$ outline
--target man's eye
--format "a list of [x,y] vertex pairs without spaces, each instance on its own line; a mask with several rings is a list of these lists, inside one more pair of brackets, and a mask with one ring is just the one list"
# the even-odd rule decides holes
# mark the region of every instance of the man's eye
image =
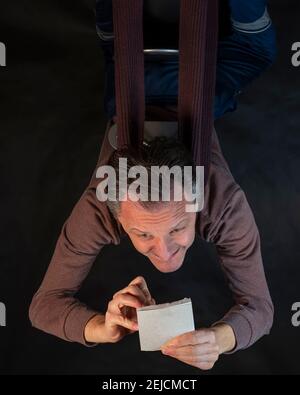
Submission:
[[178,228],[173,230],[173,231],[170,232],[172,233],[177,233],[185,229],[185,227],[181,227],[183,228]]
[[143,238],[147,238],[150,236],[147,234],[140,234],[139,237]]

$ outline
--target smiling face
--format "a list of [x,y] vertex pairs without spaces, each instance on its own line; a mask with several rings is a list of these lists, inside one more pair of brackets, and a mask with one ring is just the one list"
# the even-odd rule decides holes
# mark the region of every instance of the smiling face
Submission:
[[160,271],[164,273],[174,272],[182,266],[187,250],[193,243],[195,236],[195,232],[196,212],[186,212],[186,201],[184,200],[177,202],[172,201],[161,204],[151,210],[144,208],[137,202],[127,200],[121,203],[121,209],[118,218],[121,224],[128,235],[136,249],[142,254],[148,257],[154,266]]
[[[187,250],[193,243],[195,236],[195,227],[197,212],[188,211],[187,207],[196,204],[194,193],[196,183],[195,168],[191,153],[177,138],[168,138],[164,136],[158,136],[139,147],[141,152],[136,152],[134,148],[128,147],[114,151],[107,164],[112,167],[116,174],[115,181],[115,189],[117,199],[108,200],[107,203],[112,215],[121,225],[130,238],[135,248],[142,254],[148,257],[154,266],[163,273],[173,272],[179,269],[183,263]],[[136,167],[145,169],[147,176],[138,177],[135,172],[129,176],[129,171]],[[182,177],[170,177],[170,172],[180,169]],[[139,188],[131,188],[137,176]],[[152,199],[152,191],[157,192],[158,199]],[[124,176],[125,172],[125,183],[120,182],[120,174]],[[146,192],[144,196],[146,200],[140,196],[145,186]],[[164,200],[164,191],[170,193],[168,198]],[[192,175],[187,171],[193,169]],[[193,186],[192,190],[187,186]]]

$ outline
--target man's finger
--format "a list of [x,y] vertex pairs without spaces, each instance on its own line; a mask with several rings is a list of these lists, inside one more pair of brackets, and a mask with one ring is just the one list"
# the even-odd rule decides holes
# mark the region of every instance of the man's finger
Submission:
[[193,366],[206,363],[211,363],[215,364],[218,359],[218,354],[214,353],[216,354],[209,354],[195,357],[189,356],[184,357],[169,355],[168,356],[172,357],[185,363]]
[[205,356],[213,354],[214,355],[219,353],[219,348],[217,345],[213,345],[209,343],[204,343],[206,344],[203,344],[192,346],[175,347],[163,348],[162,351],[164,354],[172,356],[178,358],[189,358],[187,359],[193,358],[197,359],[202,357]]
[[216,362],[201,362],[195,361],[183,360],[179,360],[182,362],[189,365],[197,368],[204,371],[210,370],[214,367],[215,363]]
[[114,296],[114,297],[120,294],[127,294],[125,293],[131,294],[139,298],[141,302],[146,304],[147,303],[147,299],[144,293],[138,285],[136,285],[132,284],[115,293]]
[[112,312],[116,314],[120,314],[120,309],[125,306],[136,308],[142,307],[142,304],[137,297],[134,296],[129,294],[120,294],[118,295],[117,295],[109,302],[108,309]]
[[111,314],[109,318],[110,324],[118,325],[135,332],[138,330],[138,323],[129,319],[128,318],[118,314]]
[[202,329],[194,331],[188,332],[171,339],[162,346],[162,348],[169,346],[177,347],[200,344],[209,343],[214,344],[216,340],[214,332],[211,330],[203,329]]
[[136,285],[142,290],[146,297],[149,302],[152,298],[146,282],[144,278],[141,276],[139,276],[132,280],[129,285]]

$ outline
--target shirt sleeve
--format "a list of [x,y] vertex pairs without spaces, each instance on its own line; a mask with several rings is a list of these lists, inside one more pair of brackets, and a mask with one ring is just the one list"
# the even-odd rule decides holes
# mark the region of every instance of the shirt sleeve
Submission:
[[264,335],[269,333],[273,323],[273,316],[274,310],[265,276],[261,254],[260,239],[258,231],[253,215],[243,191],[239,188],[237,188],[226,204],[220,216],[210,229],[208,239],[216,245],[220,263],[234,297],[236,305],[218,322],[225,322],[233,328],[236,338],[236,347],[232,352],[249,347]]
[[210,177],[205,193],[205,205],[199,217],[199,224],[200,236],[205,240],[214,244],[216,248],[220,265],[233,296],[235,304],[215,325],[222,322],[231,326],[235,334],[236,340],[236,347],[231,353],[249,347],[264,335],[269,333],[273,323],[274,309],[267,283],[262,260],[259,232],[251,209],[244,193],[233,177],[221,149],[215,129],[212,136],[212,149]]
[[215,118],[218,118],[228,111],[233,111],[236,107],[236,96],[243,91],[244,88],[272,65],[276,57],[276,39],[275,30],[268,12],[266,0],[230,0],[232,34],[220,41],[218,49],[218,57],[216,81]]
[[88,188],[75,206],[71,214],[64,224],[57,242],[54,253],[42,284],[34,296],[30,306],[29,316],[33,326],[46,332],[72,342],[78,342],[87,346],[91,345],[85,341],[84,330],[86,323],[99,312],[92,309],[78,300],[75,295],[89,272],[96,257],[103,246],[110,243],[119,244],[118,234],[114,229],[111,216],[105,203],[97,200],[95,188]]

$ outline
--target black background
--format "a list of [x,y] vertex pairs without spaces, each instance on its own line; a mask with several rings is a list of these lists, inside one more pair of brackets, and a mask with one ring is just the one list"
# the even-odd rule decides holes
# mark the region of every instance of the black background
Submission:
[[[92,349],[57,339],[32,328],[28,318],[28,308],[33,294],[40,283],[48,265],[62,224],[87,185],[97,160],[106,123],[102,102],[103,94],[103,61],[96,34],[92,0],[69,1],[65,0],[28,0],[24,2],[7,2],[0,6],[0,40],[7,46],[7,67],[0,67],[0,137],[1,141],[0,226],[0,300],[7,306],[7,327],[0,329],[0,372],[14,374],[200,374],[199,370],[157,353],[143,353],[139,351],[138,335],[131,335],[115,345],[102,345]],[[222,147],[234,175],[246,193],[261,233],[263,257],[276,313],[272,333],[247,350],[221,358],[213,370],[205,374],[300,374],[300,328],[291,327],[291,304],[300,300],[300,154],[300,112],[300,70],[291,66],[291,44],[300,40],[300,2],[272,0],[269,10],[277,30],[279,52],[276,64],[266,73],[252,84],[240,98],[237,112],[227,115],[216,125]],[[137,275],[144,275],[156,300],[162,302],[188,296],[192,298],[197,326],[210,324],[224,313],[232,301],[212,247],[197,240],[189,251],[185,264],[179,271],[168,275],[160,273],[126,241],[119,246],[107,246],[100,254],[80,293],[80,298],[103,311],[114,292],[123,287]]]

